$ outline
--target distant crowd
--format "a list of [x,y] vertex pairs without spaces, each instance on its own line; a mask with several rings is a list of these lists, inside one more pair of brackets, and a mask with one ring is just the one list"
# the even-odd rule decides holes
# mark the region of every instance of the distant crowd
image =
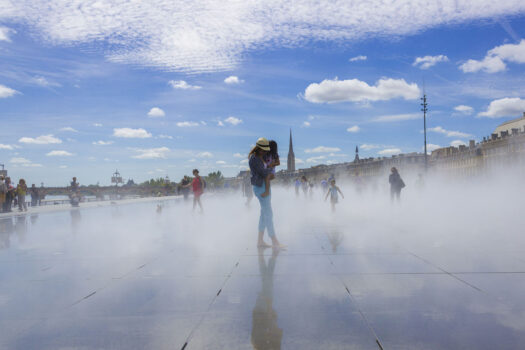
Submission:
[[25,180],[20,178],[16,188],[9,177],[0,176],[0,212],[4,213],[7,212],[12,212],[12,210],[18,206],[18,211],[27,211],[27,205],[26,196],[31,195],[31,206],[36,206],[40,205],[43,198],[44,198],[45,194],[33,184],[28,188]]

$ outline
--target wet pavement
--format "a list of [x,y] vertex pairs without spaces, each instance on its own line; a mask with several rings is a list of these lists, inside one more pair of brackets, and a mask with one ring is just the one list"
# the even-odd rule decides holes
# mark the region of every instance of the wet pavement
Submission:
[[[2,218],[0,224],[0,349],[381,349],[525,349],[525,260],[519,247],[506,243],[475,246],[457,238],[416,239],[402,223],[390,220],[379,221],[355,214],[335,219],[328,213],[319,219],[305,211],[294,217],[275,216],[280,238],[289,248],[283,251],[259,250],[255,247],[254,223],[257,219],[257,203],[247,210],[240,201],[226,207],[218,199],[204,201],[206,214],[192,214],[189,203],[165,201],[162,213],[156,213],[156,203],[141,203],[112,207]],[[237,217],[227,216],[231,212],[243,214]]]

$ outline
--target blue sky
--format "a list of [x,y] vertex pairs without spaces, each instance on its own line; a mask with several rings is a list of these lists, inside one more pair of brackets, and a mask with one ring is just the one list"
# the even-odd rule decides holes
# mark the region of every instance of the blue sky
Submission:
[[429,100],[428,141],[434,149],[488,136],[499,123],[520,116],[525,109],[525,5],[519,1],[484,2],[443,1],[433,5],[420,1],[368,2],[358,7],[349,2],[307,2],[296,6],[277,1],[272,3],[204,2],[202,6],[159,0],[145,4],[86,1],[0,1],[0,159],[14,179],[23,177],[30,182],[64,186],[73,175],[83,184],[96,183],[107,184],[116,168],[125,177],[140,181],[166,175],[176,181],[196,167],[206,174],[217,169],[232,177],[246,166],[246,154],[260,135],[279,142],[281,156],[286,160],[289,128],[293,129],[295,153],[300,167],[353,160],[356,144],[363,158],[422,151],[422,118],[419,99],[425,90]]

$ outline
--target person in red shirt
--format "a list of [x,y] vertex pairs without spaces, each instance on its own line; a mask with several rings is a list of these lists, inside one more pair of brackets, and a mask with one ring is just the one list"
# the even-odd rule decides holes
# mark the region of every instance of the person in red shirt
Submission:
[[198,169],[194,169],[193,172],[194,177],[192,182],[184,187],[190,187],[191,185],[193,192],[194,196],[193,201],[193,210],[195,210],[197,204],[199,205],[201,212],[203,212],[203,208],[202,204],[200,200],[200,196],[203,194],[204,186],[204,180],[199,176],[199,172]]

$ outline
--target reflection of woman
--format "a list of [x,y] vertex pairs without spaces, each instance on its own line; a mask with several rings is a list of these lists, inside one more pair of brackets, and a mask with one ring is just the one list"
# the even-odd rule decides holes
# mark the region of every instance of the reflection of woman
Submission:
[[266,229],[274,247],[280,247],[280,244],[276,237],[273,222],[273,214],[271,204],[271,191],[268,196],[264,197],[262,195],[265,191],[265,180],[268,176],[273,177],[271,169],[266,167],[264,161],[264,156],[269,150],[270,152],[269,141],[265,138],[258,138],[256,145],[249,153],[249,163],[251,174],[251,183],[253,187],[253,191],[260,203],[261,209],[259,223],[258,244],[257,242],[258,247],[271,247],[263,241],[263,238],[265,229]]
[[278,326],[277,321],[277,314],[273,308],[273,275],[276,259],[278,254],[278,250],[274,249],[271,257],[267,265],[261,249],[259,249],[258,259],[259,263],[259,268],[262,282],[261,291],[258,296],[252,314],[252,328],[251,341],[254,348],[258,350],[271,350],[280,349],[283,332]]

